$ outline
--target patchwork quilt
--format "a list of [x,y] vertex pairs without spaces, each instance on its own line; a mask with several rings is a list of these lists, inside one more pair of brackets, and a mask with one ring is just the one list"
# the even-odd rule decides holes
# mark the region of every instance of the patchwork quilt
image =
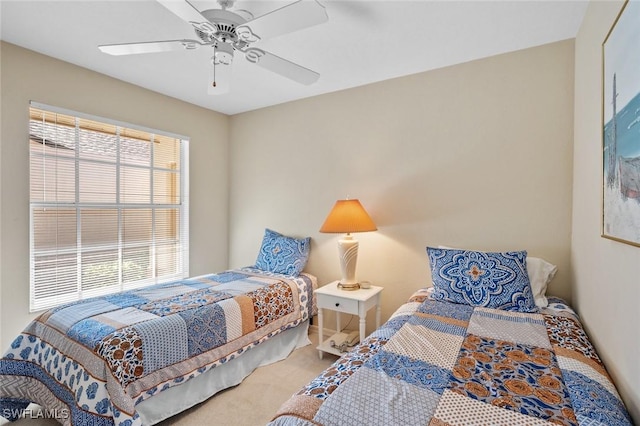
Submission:
[[12,421],[24,415],[24,410],[31,401],[44,406],[47,414],[65,424],[83,425],[133,425],[142,424],[135,405],[166,389],[180,384],[236,357],[283,331],[309,319],[314,313],[313,291],[317,283],[315,277],[303,273],[296,277],[263,272],[253,268],[243,268],[158,285],[68,304],[47,311],[34,320],[13,342],[9,350],[0,361],[0,415]]
[[425,290],[415,294],[408,303],[400,307],[386,323],[287,401],[279,410],[270,426],[335,425],[532,425],[631,425],[631,420],[601,361],[587,337],[574,311],[559,299],[551,298],[549,307],[538,313],[527,313],[481,308],[433,300]]

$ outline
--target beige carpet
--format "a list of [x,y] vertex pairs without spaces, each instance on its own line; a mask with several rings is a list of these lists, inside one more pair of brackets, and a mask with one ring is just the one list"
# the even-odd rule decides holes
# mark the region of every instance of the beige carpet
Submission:
[[[282,403],[336,360],[336,356],[326,353],[321,361],[316,348],[318,337],[316,332],[310,332],[312,344],[296,350],[285,360],[257,369],[239,385],[221,392],[204,402],[158,424],[162,426],[220,425],[229,426],[251,426],[264,425],[269,422]],[[10,424],[18,426],[50,426],[58,424],[55,420],[25,418]],[[0,424],[6,423],[2,418]]]

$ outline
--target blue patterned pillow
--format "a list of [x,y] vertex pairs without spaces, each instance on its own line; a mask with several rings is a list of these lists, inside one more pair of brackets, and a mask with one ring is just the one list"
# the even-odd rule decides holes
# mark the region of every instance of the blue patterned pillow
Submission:
[[476,307],[483,307],[513,311],[528,312],[538,312],[535,303],[526,268],[527,251],[502,252],[485,252],[451,249],[444,249],[427,247],[427,253],[429,258],[434,289],[433,295],[434,299],[469,305]]
[[266,228],[262,243],[256,262],[255,267],[261,270],[271,272],[295,276],[299,275],[305,267],[309,256],[310,246],[310,237],[299,239],[286,236]]

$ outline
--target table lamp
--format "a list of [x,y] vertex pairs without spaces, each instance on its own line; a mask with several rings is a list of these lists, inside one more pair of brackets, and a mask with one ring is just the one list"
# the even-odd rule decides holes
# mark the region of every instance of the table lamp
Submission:
[[351,236],[351,233],[360,232],[376,231],[377,229],[375,224],[357,199],[337,200],[319,231],[323,233],[346,233],[346,235],[338,241],[338,245],[342,277],[338,285],[338,287],[344,290],[356,290],[361,287],[355,277],[358,247],[359,242]]

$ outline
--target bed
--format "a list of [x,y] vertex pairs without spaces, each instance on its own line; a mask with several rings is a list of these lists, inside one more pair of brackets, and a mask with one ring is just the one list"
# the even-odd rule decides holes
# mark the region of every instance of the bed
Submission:
[[309,320],[315,313],[313,292],[317,285],[316,277],[302,271],[308,256],[309,239],[293,239],[267,229],[256,265],[164,283],[125,292],[73,302],[46,311],[33,320],[14,341],[0,362],[0,415],[12,421],[22,417],[30,402],[44,407],[44,416],[54,418],[64,424],[85,425],[131,425],[152,424],[198,403],[222,389],[237,384],[257,366],[284,358],[295,348],[308,342],[307,332]]
[[344,355],[282,405],[269,426],[347,425],[354,424],[389,425],[537,425],[550,424],[573,425],[632,425],[631,420],[603,364],[589,340],[575,312],[561,298],[545,297],[543,306],[533,303],[533,287],[526,275],[526,252],[489,253],[450,249],[428,248],[434,287],[419,290],[381,326],[350,352]]

